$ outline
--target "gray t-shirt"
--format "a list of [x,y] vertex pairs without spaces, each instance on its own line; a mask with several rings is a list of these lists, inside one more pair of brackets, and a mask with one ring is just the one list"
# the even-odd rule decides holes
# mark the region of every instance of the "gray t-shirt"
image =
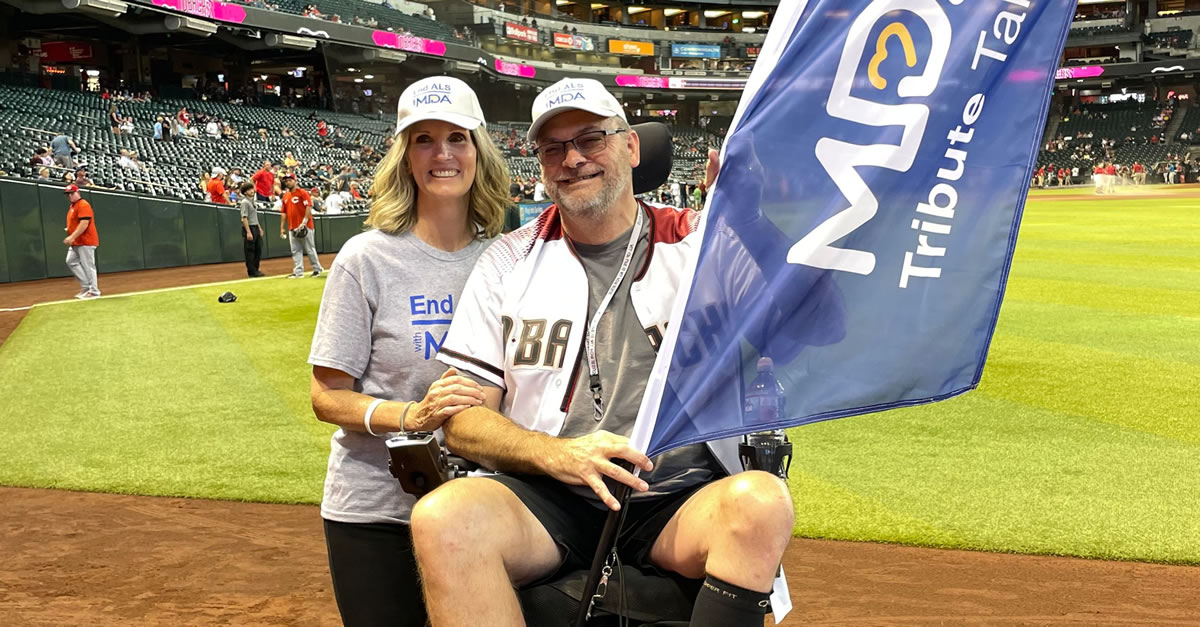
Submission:
[[70,155],[72,151],[69,137],[65,135],[57,135],[52,139],[51,144],[52,151],[55,156]]
[[[596,350],[604,414],[596,420],[586,354],[582,358],[581,369],[560,437],[579,437],[602,429],[625,437],[631,434],[656,353],[634,310],[629,294],[631,284],[647,255],[649,223],[645,221],[628,270],[598,324],[596,332]],[[651,487],[647,492],[631,494],[633,500],[678,492],[726,475],[704,443],[699,443],[670,451],[654,459],[655,469],[642,477]],[[587,323],[591,319],[619,271],[633,228],[611,242],[599,245],[573,244],[587,276],[590,290]],[[591,498],[600,508],[604,507],[593,491],[585,486],[572,486],[575,493]]]
[[247,224],[251,226],[258,226],[257,208],[253,194],[242,198],[239,202],[240,215],[247,220]]
[[[434,359],[446,333],[466,279],[488,242],[480,239],[453,253],[432,248],[411,233],[392,235],[372,230],[348,239],[331,267],[319,313],[308,363],[344,371],[357,379],[355,390],[374,397],[402,401],[422,399],[431,384],[446,368]],[[407,522],[415,499],[402,491],[397,480],[389,474],[385,435],[375,438],[363,432],[340,429],[333,435],[321,510],[323,518],[346,523]]]

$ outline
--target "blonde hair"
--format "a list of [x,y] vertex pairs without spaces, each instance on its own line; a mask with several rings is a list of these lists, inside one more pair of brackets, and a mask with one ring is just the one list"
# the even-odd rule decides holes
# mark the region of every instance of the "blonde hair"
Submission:
[[[411,133],[407,130],[398,137],[377,168],[371,193],[373,203],[365,225],[390,234],[398,234],[411,230],[416,223],[416,183],[406,163],[406,154]],[[469,191],[467,219],[478,231],[482,237],[493,237],[501,233],[508,201],[509,174],[504,158],[482,125],[469,132],[477,154],[475,178]]]

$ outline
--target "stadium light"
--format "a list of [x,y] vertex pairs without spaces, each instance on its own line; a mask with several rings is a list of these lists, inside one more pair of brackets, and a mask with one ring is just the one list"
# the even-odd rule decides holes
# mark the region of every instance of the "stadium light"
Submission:
[[366,74],[363,78],[367,80],[371,80],[374,79],[374,75],[370,74]]
[[128,9],[128,4],[119,0],[61,0],[63,6],[68,9],[88,9],[98,12],[114,16],[119,16],[125,14]]
[[666,17],[671,17],[683,12],[683,9],[673,8],[668,8],[663,10],[663,15]]
[[[172,31],[193,34],[206,37],[217,32],[218,26],[214,23],[202,20],[184,16],[177,16],[171,15],[164,18],[164,25],[167,30]],[[84,0],[90,2],[97,0]]]
[[313,50],[316,46],[316,41],[310,38],[284,34],[273,33],[267,35],[264,42],[270,47],[295,49],[302,50]]
[[349,68],[348,66],[347,71],[352,73],[357,71],[356,68],[350,67]]
[[716,18],[721,17],[728,14],[730,11],[718,10],[704,10],[704,17],[709,18]]
[[364,82],[362,78],[355,78],[354,81],[356,83],[360,83]]
[[743,18],[748,19],[758,19],[763,17],[767,13],[763,11],[742,11],[741,14]]
[[649,10],[647,7],[633,6],[627,8],[627,12],[632,15],[643,12]]

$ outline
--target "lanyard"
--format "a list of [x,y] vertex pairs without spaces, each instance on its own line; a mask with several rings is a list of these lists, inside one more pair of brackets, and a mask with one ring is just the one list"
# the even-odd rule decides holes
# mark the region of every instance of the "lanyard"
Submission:
[[637,208],[637,215],[621,266],[614,280],[590,321],[585,338],[585,344],[588,361],[590,388],[592,392],[596,421],[601,421],[603,410],[602,394],[598,364],[595,347],[597,327],[601,318],[619,287],[630,266],[636,247],[643,221],[643,211],[640,204]]

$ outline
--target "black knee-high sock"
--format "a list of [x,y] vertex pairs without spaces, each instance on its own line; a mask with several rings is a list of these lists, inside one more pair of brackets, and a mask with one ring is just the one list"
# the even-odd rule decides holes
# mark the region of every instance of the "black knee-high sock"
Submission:
[[763,627],[765,615],[769,609],[769,593],[758,592],[739,587],[708,574],[697,597],[689,625],[691,627]]

